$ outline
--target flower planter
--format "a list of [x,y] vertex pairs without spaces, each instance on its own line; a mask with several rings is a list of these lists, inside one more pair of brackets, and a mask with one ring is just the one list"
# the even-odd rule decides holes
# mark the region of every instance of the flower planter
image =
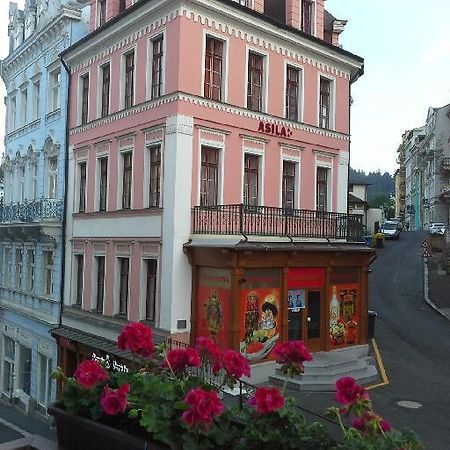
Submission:
[[169,450],[169,447],[161,443],[152,441],[151,443],[145,440],[108,426],[82,417],[72,415],[68,413],[57,404],[53,404],[48,407],[48,413],[53,416],[56,424],[58,445],[60,450],[85,450],[89,449],[102,450],[143,450],[150,448],[153,450]]

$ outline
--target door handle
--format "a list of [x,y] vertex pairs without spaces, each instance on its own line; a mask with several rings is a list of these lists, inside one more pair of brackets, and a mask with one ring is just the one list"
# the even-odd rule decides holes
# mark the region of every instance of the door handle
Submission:
[[307,322],[311,322],[311,317],[307,317]]

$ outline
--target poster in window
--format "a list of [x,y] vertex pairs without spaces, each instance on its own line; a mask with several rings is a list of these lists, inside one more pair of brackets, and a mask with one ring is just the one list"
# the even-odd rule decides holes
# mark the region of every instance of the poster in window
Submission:
[[244,272],[240,293],[241,313],[241,332],[240,351],[252,362],[271,358],[271,354],[274,347],[280,336],[280,321],[281,317],[280,312],[281,282],[280,271],[275,269],[249,269]]
[[231,335],[229,325],[231,322],[231,274],[229,270],[223,269],[209,268],[201,267],[198,272],[197,307],[197,336],[211,337],[221,348],[229,348],[231,343]]
[[300,310],[305,308],[305,289],[299,289],[291,290],[291,288],[288,292],[288,310],[292,312],[300,312]]

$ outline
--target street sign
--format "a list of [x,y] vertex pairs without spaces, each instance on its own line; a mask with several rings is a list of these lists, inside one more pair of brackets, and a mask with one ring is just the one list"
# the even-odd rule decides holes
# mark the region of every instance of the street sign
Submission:
[[421,247],[428,250],[429,251],[431,251],[431,247],[432,248],[430,243],[426,240],[424,240],[421,245]]
[[428,258],[432,256],[432,255],[427,248],[424,248],[422,255],[423,258]]

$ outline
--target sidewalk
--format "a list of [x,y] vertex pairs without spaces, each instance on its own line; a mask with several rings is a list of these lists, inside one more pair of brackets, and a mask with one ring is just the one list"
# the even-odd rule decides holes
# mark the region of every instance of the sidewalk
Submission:
[[445,271],[441,269],[439,262],[439,256],[435,255],[425,261],[424,264],[424,295],[425,301],[439,313],[450,320],[450,276]]

